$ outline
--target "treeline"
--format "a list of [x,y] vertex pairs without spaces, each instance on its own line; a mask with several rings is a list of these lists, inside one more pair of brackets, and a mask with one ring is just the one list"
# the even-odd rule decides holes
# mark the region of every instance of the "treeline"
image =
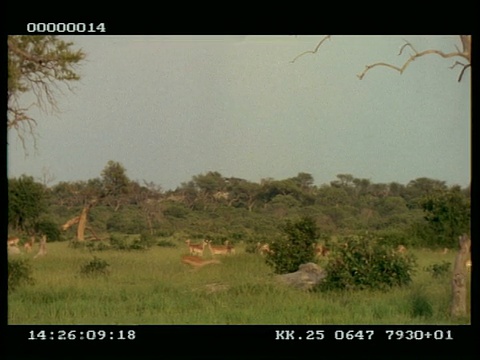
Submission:
[[[375,183],[368,179],[357,178],[350,174],[340,174],[328,184],[316,186],[312,175],[302,172],[293,177],[280,180],[269,178],[263,179],[258,183],[239,178],[222,176],[219,172],[212,171],[196,175],[173,190],[165,191],[158,184],[129,180],[124,167],[119,162],[109,161],[98,178],[82,181],[62,182],[50,187],[35,181],[27,176],[9,179],[9,231],[14,232],[31,232],[39,228],[39,224],[52,223],[59,227],[69,219],[79,214],[87,204],[93,204],[88,216],[89,226],[99,234],[121,233],[132,234],[146,233],[158,236],[172,236],[209,237],[219,242],[225,239],[251,242],[262,241],[278,235],[278,226],[284,220],[308,216],[314,218],[322,237],[328,239],[333,236],[353,234],[366,231],[377,234],[386,242],[433,247],[455,247],[457,237],[463,233],[469,233],[470,223],[470,187],[449,186],[443,181],[423,177],[412,180],[406,184],[396,183]],[[56,236],[61,241],[75,236],[67,231]]]

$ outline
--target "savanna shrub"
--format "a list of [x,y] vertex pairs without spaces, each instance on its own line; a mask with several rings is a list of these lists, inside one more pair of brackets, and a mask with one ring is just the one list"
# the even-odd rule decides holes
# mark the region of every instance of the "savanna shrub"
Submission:
[[34,280],[32,276],[33,271],[30,262],[26,259],[12,259],[8,258],[8,291],[12,291],[16,290],[20,285],[27,284],[32,285],[34,284]]
[[35,230],[37,233],[46,235],[49,242],[60,241],[62,240],[61,233],[59,228],[57,224],[51,221],[47,220],[43,220],[35,224]]
[[324,282],[318,285],[320,290],[344,289],[386,289],[390,287],[404,285],[411,282],[411,276],[416,266],[416,259],[410,254],[401,254],[395,251],[393,247],[379,244],[378,239],[371,235],[361,235],[359,236],[348,236],[333,246],[331,250],[330,258],[325,268],[328,275]]
[[127,236],[123,236],[115,234],[111,234],[110,237],[110,244],[113,249],[120,250],[126,250],[129,248],[130,244],[129,244]]
[[110,232],[117,232],[127,234],[136,234],[140,232],[147,227],[145,219],[141,213],[130,207],[126,207],[116,212],[107,220],[106,225],[106,230]]
[[432,277],[437,278],[446,276],[449,272],[451,267],[451,263],[444,260],[441,264],[437,263],[431,265],[423,269],[428,272],[432,275]]
[[314,246],[318,237],[318,229],[313,219],[309,217],[304,217],[295,222],[287,219],[286,223],[280,226],[284,236],[277,239],[270,244],[271,253],[267,253],[266,260],[267,264],[273,267],[275,273],[279,274],[297,271],[300,265],[306,263],[314,261]]
[[188,208],[181,204],[171,204],[165,209],[164,209],[163,213],[165,216],[179,219],[183,219],[187,217],[191,211]]
[[141,234],[139,239],[135,239],[131,245],[130,244],[129,248],[134,249],[140,249],[140,250],[144,249],[148,249],[152,247],[156,242],[156,238],[152,235],[145,232]]
[[99,257],[94,256],[93,260],[92,260],[87,263],[86,263],[81,267],[80,272],[82,275],[92,277],[100,275],[108,275],[109,273],[107,267],[110,266],[106,261],[98,258]]
[[177,246],[174,242],[164,239],[163,239],[156,242],[156,245],[160,247],[177,247]]

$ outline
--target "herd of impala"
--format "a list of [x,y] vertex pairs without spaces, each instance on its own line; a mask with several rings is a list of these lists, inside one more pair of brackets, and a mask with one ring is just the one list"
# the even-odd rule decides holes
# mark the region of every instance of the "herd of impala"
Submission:
[[[221,262],[217,259],[202,259],[207,246],[213,258],[217,255],[228,255],[235,254],[235,249],[228,240],[222,245],[212,245],[210,240],[203,240],[203,242],[199,244],[192,244],[190,239],[185,241],[188,247],[190,255],[184,255],[182,258],[182,262],[196,268],[200,268],[209,264],[217,264]],[[331,252],[328,248],[321,244],[315,244],[314,249],[316,257],[321,257],[326,256]],[[265,243],[257,243],[257,252],[263,255],[274,253],[270,248],[269,244]],[[20,241],[20,237],[12,236],[7,238],[7,246],[18,248]],[[23,244],[24,249],[27,253],[31,251],[35,241],[35,237],[33,236]],[[400,253],[404,253],[408,250],[403,245],[399,245],[396,251]],[[470,270],[472,266],[472,262],[470,258],[465,264],[468,270]],[[444,254],[448,251],[444,250]]]
[[[7,240],[7,247],[12,247],[17,248],[20,244],[20,238],[16,236],[9,236]],[[30,252],[35,242],[35,236],[31,236],[29,240],[25,242],[24,241],[23,247],[26,252]]]
[[216,255],[228,255],[236,253],[234,248],[227,239],[223,246],[219,245],[212,245],[210,240],[203,240],[203,242],[199,244],[192,244],[190,240],[186,240],[190,255],[186,255],[182,257],[182,262],[196,268],[199,268],[209,264],[217,264],[221,262],[217,259],[203,259],[202,257],[207,247],[213,257]]

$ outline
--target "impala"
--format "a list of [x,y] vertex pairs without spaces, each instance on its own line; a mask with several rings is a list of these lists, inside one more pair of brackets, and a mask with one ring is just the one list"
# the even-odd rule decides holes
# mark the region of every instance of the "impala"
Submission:
[[26,252],[30,252],[33,246],[35,241],[35,237],[33,236],[31,236],[29,241],[28,241],[24,244],[24,248]]
[[269,244],[265,243],[264,244],[258,243],[257,242],[257,247],[258,251],[261,255],[265,255],[269,253],[273,253],[274,252],[270,249]]
[[318,257],[322,256],[326,256],[329,254],[330,250],[325,246],[321,244],[316,244],[315,247],[315,255]]
[[182,257],[182,263],[189,265],[195,268],[200,268],[206,265],[211,264],[219,264],[220,262],[221,261],[215,259],[207,260],[202,259],[197,256],[190,256],[186,255]]
[[18,246],[18,242],[19,244],[20,238],[18,237],[9,237],[7,241],[7,245],[10,246]]
[[225,242],[225,246],[212,246],[211,244],[211,240],[207,241],[206,241],[212,255],[222,255],[231,254],[232,252],[233,247],[230,245],[229,245],[228,241]]
[[204,250],[207,244],[206,240],[203,240],[202,244],[191,244],[191,242],[189,239],[184,242],[188,245],[189,249],[191,255],[198,255],[203,256]]

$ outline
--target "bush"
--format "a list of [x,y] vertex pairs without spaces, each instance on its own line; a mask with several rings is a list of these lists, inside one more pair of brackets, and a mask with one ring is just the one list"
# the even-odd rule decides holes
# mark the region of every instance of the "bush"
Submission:
[[140,232],[147,227],[147,225],[143,215],[141,213],[130,207],[125,207],[118,211],[113,214],[107,221],[106,226],[106,230],[110,232],[118,232],[128,234],[136,234]]
[[44,221],[38,222],[35,226],[35,230],[37,233],[46,235],[49,242],[60,241],[61,239],[61,233],[59,228],[57,224],[51,221],[47,220],[42,220]]
[[434,278],[445,277],[449,272],[451,267],[451,263],[446,261],[444,261],[440,264],[436,263],[424,268],[424,270],[430,273]]
[[176,247],[178,246],[174,243],[168,240],[161,240],[157,241],[156,245],[160,247]]
[[181,204],[171,204],[162,212],[165,216],[179,219],[183,219],[186,218],[191,211],[188,208]]
[[12,291],[16,290],[20,285],[27,284],[32,285],[34,284],[34,280],[32,276],[33,271],[30,262],[26,259],[12,259],[8,258],[8,291]]
[[109,274],[107,267],[110,266],[105,260],[102,260],[95,256],[94,256],[93,260],[90,261],[82,266],[80,270],[80,273],[85,276],[93,277],[101,275],[105,275],[104,276]]
[[318,230],[313,219],[309,217],[304,217],[295,222],[288,220],[280,228],[285,235],[270,244],[271,253],[267,253],[266,262],[274,268],[274,272],[280,274],[297,271],[300,265],[306,263],[314,261],[314,246],[318,237]]
[[325,269],[328,275],[324,282],[318,286],[320,290],[344,289],[383,289],[407,284],[411,282],[411,276],[416,264],[416,259],[410,254],[401,254],[395,251],[393,247],[378,244],[378,239],[370,235],[364,235],[362,236],[349,236],[344,239],[343,243],[339,243],[332,247],[331,258],[327,264]]
[[127,236],[122,236],[114,234],[111,234],[110,237],[110,244],[112,248],[119,250],[127,250],[129,247]]

